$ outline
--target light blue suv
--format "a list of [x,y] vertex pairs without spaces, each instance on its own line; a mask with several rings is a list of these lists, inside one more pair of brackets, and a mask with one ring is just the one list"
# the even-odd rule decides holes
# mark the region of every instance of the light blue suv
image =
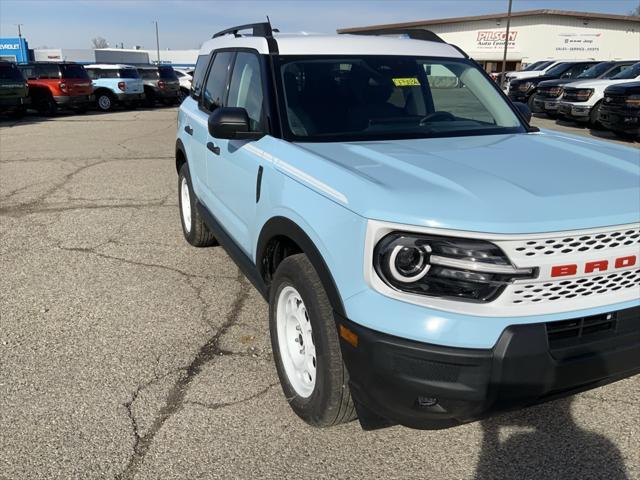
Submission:
[[458,49],[426,31],[394,32],[396,37],[277,35],[268,23],[245,25],[220,32],[201,47],[190,96],[179,107],[176,152],[181,220],[185,239],[197,248],[220,244],[269,303],[269,320],[274,358],[284,394],[294,411],[311,425],[328,426],[359,418],[362,428],[371,429],[398,423],[415,428],[438,429],[473,421],[500,410],[528,406],[640,373],[640,158],[637,149],[530,127],[528,107],[511,103],[481,68]]
[[101,111],[111,111],[118,103],[128,108],[134,108],[140,104],[145,98],[143,82],[136,68],[132,66],[116,64],[93,64],[85,66],[86,71],[91,79],[93,84],[96,107]]

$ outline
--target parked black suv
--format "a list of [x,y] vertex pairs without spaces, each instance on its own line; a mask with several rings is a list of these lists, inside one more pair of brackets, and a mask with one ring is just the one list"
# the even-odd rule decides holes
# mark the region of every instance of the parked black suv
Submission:
[[572,81],[575,81],[576,77],[592,66],[601,62],[593,61],[581,61],[579,62],[574,61],[570,62],[562,62],[553,67],[543,76],[511,80],[508,96],[511,100],[515,102],[527,103],[532,112],[536,111],[534,107],[533,97],[539,83],[548,80],[560,79]]
[[626,68],[635,64],[637,60],[633,61],[610,61],[602,62],[592,66],[574,78],[560,78],[553,80],[545,80],[538,83],[536,92],[533,96],[533,110],[537,113],[543,112],[552,117],[555,116],[558,110],[559,101],[562,96],[564,85],[578,80],[595,79],[608,79],[619,73]]
[[174,105],[179,103],[179,80],[174,70],[171,66],[150,66],[138,67],[138,71],[144,83],[145,102],[147,106],[154,106],[158,100],[166,105]]
[[0,113],[7,113],[13,116],[18,117],[22,116],[26,109],[26,102],[28,91],[27,82],[14,62],[0,61]]
[[607,87],[604,94],[604,98],[599,110],[598,117],[598,121],[607,128],[617,133],[627,136],[632,136],[640,139],[640,82],[629,82],[631,83],[615,84]]

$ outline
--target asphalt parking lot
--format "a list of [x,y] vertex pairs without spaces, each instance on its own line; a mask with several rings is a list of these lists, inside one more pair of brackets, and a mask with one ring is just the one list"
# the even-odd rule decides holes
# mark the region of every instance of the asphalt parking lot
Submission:
[[[175,108],[82,116],[30,117],[18,123],[0,122],[0,479],[290,478],[599,479],[640,479],[640,376],[570,398],[449,430],[426,432],[397,427],[371,432],[362,431],[357,422],[326,430],[309,428],[291,412],[278,383],[269,342],[266,304],[220,248],[194,249],[182,239],[177,206],[177,180],[173,156],[176,112]],[[550,120],[535,118],[536,125],[563,129]]]

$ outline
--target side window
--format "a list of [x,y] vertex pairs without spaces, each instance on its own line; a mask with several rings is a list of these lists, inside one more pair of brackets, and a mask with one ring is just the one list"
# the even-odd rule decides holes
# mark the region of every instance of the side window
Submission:
[[617,65],[608,72],[606,74],[603,78],[610,78],[624,70],[630,66],[628,65]]
[[95,69],[86,69],[86,71],[90,79],[98,79],[99,77],[99,70]]
[[209,63],[210,55],[199,55],[197,61],[195,71],[193,75],[192,83],[191,88],[191,94],[192,98],[198,100],[201,96],[203,84],[207,68]]
[[256,55],[244,52],[239,52],[236,57],[230,85],[227,106],[232,107],[241,107],[246,109],[250,122],[250,127],[251,131],[264,131],[263,112],[263,89],[262,78],[259,59]]
[[216,54],[206,82],[203,94],[203,105],[206,110],[211,111],[218,107],[222,106],[226,90],[227,79],[231,61],[234,54],[233,52],[221,52]]
[[576,77],[584,71],[592,66],[591,64],[576,64],[563,73],[560,78],[574,78]]
[[25,79],[34,79],[36,78],[35,69],[33,66],[22,66],[20,67],[19,67]]
[[56,79],[60,78],[59,72],[59,68],[57,65],[49,64],[43,64],[41,65],[37,65],[36,67],[38,78],[43,79]]

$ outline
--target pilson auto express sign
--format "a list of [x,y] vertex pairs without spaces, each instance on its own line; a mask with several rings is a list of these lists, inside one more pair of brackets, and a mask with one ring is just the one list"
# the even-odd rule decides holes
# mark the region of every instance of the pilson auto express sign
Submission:
[[[506,31],[487,31],[477,31],[476,45],[477,49],[482,50],[504,49],[506,35]],[[515,48],[517,39],[518,31],[510,31],[508,41],[508,49]]]

